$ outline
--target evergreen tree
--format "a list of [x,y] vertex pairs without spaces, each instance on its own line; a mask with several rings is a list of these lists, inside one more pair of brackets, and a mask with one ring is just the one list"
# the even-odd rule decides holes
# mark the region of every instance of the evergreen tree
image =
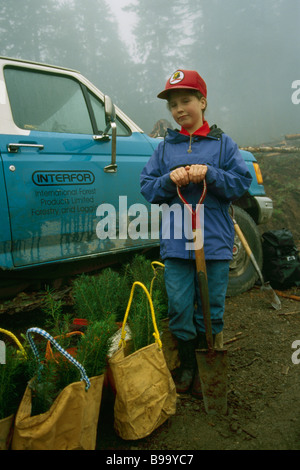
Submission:
[[27,0],[23,2],[16,0],[0,1],[0,42],[1,46],[0,55],[47,63],[78,70],[89,79],[106,94],[110,94],[112,98],[121,108],[126,102],[129,88],[133,86],[129,82],[130,72],[132,65],[127,51],[119,36],[116,19],[112,16],[105,0],[89,0],[85,2],[78,0],[50,0],[43,2],[36,0]]
[[[137,16],[136,24],[133,30],[133,34],[135,39],[133,59],[135,63],[135,78],[137,82],[135,98],[142,104],[136,111],[135,118],[149,133],[157,120],[163,118],[171,119],[164,103],[160,103],[156,96],[161,90],[170,74],[183,64],[190,44],[190,19],[186,12],[186,6],[190,0],[176,0],[169,2],[138,0],[137,3],[129,5],[127,11],[134,11]],[[147,110],[145,114],[145,105]]]
[[[295,39],[300,15],[300,5],[284,0],[266,0],[262,2],[258,0],[246,3],[239,0],[212,0],[208,2],[201,0],[190,1],[190,9],[201,10],[201,16],[195,20],[200,28],[190,51],[195,60],[194,66],[208,83],[208,116],[221,127],[235,138],[240,145],[258,144],[264,141],[280,139],[282,113],[279,115],[278,110],[288,109],[290,100],[290,83],[297,74],[296,67],[297,61],[296,56],[298,52]],[[291,122],[286,112],[286,122]],[[287,74],[291,74],[291,80],[287,79]]]
[[39,0],[28,0],[25,2],[19,2],[18,0],[2,1],[0,3],[0,23],[1,55],[19,58],[24,58],[28,60],[38,61],[42,59],[45,54],[45,44],[48,33],[48,25],[49,13],[52,1],[42,5]]

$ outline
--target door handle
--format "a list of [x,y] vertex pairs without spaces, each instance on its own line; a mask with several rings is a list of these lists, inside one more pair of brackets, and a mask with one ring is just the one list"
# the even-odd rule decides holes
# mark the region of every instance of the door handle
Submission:
[[10,153],[17,153],[19,149],[19,148],[23,147],[28,148],[34,148],[38,150],[42,150],[44,149],[44,145],[36,144],[15,143],[11,143],[7,146],[9,154]]

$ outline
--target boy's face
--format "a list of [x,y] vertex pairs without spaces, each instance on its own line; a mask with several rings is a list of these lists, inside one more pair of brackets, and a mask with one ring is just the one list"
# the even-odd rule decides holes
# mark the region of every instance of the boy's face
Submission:
[[200,100],[194,95],[187,90],[182,90],[175,90],[171,92],[168,100],[169,104],[169,108],[172,114],[174,120],[191,134],[200,128],[203,124],[203,111],[206,106],[206,101],[204,97]]

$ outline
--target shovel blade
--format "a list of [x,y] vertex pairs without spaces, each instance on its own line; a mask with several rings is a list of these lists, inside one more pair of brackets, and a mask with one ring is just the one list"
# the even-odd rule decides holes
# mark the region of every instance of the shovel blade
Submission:
[[209,414],[218,414],[223,415],[227,413],[227,383],[228,363],[227,350],[220,350],[216,349],[212,350],[205,350],[196,350],[196,355],[202,390],[204,404],[206,413]]
[[278,297],[274,290],[272,289],[271,285],[267,282],[265,282],[261,287],[261,291],[263,291],[269,299],[271,304],[274,309],[279,310],[281,309],[281,302]]

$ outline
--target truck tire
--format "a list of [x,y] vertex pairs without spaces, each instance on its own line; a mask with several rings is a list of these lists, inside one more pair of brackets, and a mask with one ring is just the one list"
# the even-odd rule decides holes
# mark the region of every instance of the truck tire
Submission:
[[[237,234],[235,234],[233,252],[233,258],[230,264],[229,281],[227,292],[227,296],[236,296],[252,288],[258,277],[258,275]],[[258,265],[261,270],[263,258],[262,247],[260,234],[254,221],[249,214],[239,207],[234,206],[234,216],[250,247]]]

